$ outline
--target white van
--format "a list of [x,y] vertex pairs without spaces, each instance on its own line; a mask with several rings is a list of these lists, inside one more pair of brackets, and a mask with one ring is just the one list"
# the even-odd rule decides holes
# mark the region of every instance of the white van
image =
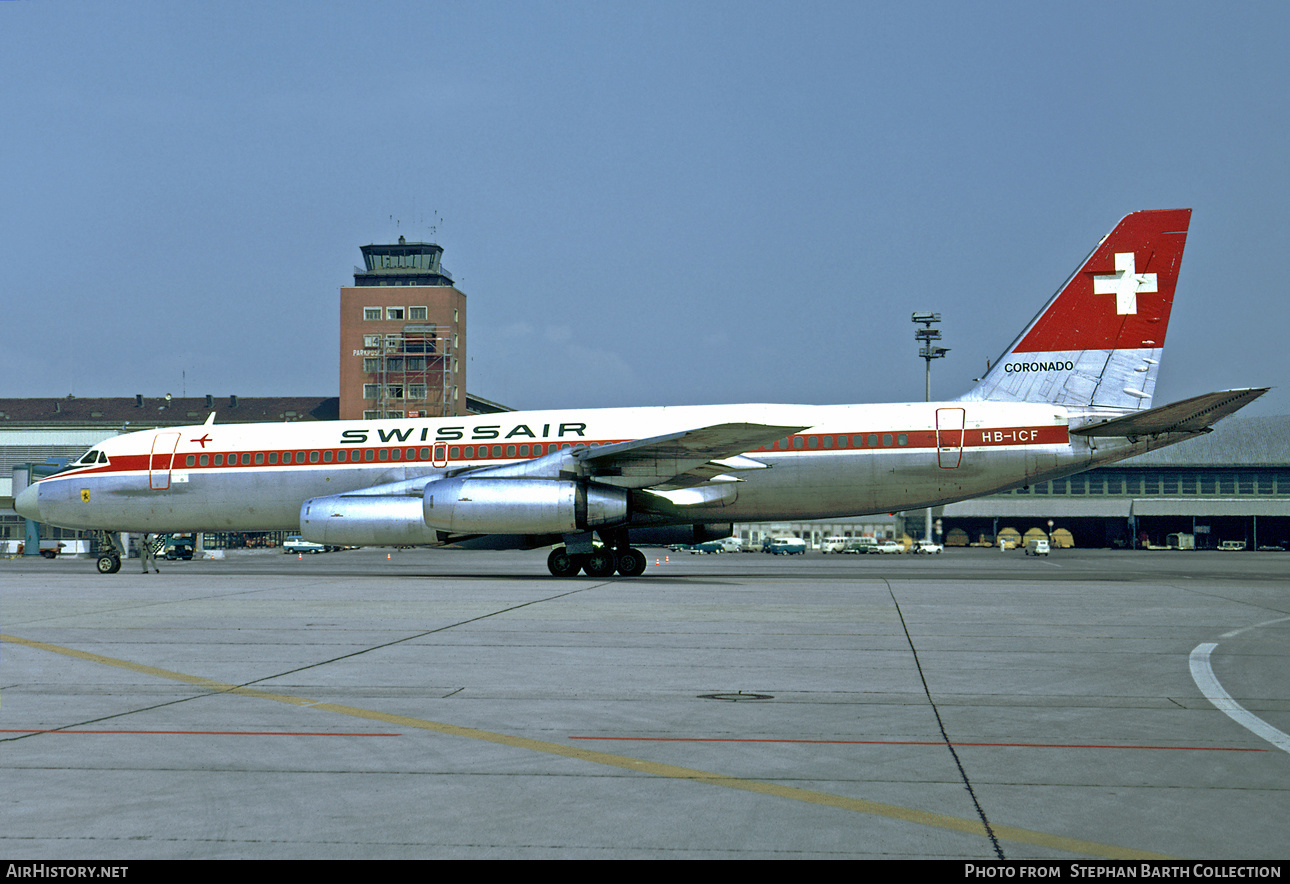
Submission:
[[820,544],[820,551],[826,554],[831,553],[843,553],[850,538],[839,536],[825,537]]
[[805,554],[806,550],[806,543],[804,539],[793,537],[776,537],[771,540],[765,550],[766,552],[776,555],[785,554],[789,555],[798,554]]
[[1027,541],[1024,549],[1025,555],[1042,555],[1046,556],[1049,555],[1049,541],[1046,539],[1032,539]]

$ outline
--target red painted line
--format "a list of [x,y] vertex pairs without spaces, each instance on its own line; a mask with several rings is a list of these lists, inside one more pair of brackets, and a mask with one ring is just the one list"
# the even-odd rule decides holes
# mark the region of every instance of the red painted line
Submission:
[[166,730],[104,730],[62,729],[50,730],[0,729],[0,733],[25,734],[93,734],[97,735],[118,734],[149,735],[220,735],[243,736],[333,736],[356,737],[384,737],[401,736],[401,734],[375,733],[313,732],[256,732],[222,731]]
[[[945,746],[944,741],[903,741],[827,740],[740,738],[677,738],[568,736],[572,740],[637,741],[666,742],[710,742],[755,743],[812,744],[919,746]],[[953,745],[957,747],[1059,748],[1064,749],[1133,749],[1192,751],[1260,752],[1270,751],[1262,748],[1132,745],[1100,744],[1055,744],[962,742],[954,741]]]

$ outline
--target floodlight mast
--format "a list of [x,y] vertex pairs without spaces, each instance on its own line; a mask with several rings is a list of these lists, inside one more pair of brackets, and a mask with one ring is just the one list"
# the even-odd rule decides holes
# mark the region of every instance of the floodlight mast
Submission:
[[[934,345],[932,341],[941,340],[941,330],[931,327],[942,320],[939,312],[922,311],[912,313],[911,320],[915,325],[922,324],[924,328],[916,328],[915,339],[924,345],[919,349],[919,356],[925,360],[925,401],[930,402],[930,371],[931,361],[936,358],[943,358],[950,349]],[[928,507],[925,512],[924,540],[931,542],[932,536],[932,508]]]
[[919,351],[919,356],[925,359],[926,364],[925,379],[925,401],[930,402],[930,369],[932,358],[943,358],[950,350],[946,348],[935,346],[930,342],[941,339],[941,333],[939,329],[933,329],[933,325],[941,321],[941,314],[937,312],[925,312],[914,312],[911,317],[911,321],[917,325],[921,323],[924,327],[915,331],[915,339],[921,342],[923,346]]

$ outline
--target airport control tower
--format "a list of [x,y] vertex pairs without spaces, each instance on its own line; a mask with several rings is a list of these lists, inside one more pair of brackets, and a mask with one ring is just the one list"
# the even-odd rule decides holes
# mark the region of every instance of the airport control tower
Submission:
[[361,246],[365,268],[355,267],[354,286],[341,287],[340,358],[340,419],[345,420],[459,415],[466,411],[466,296],[455,288],[450,274],[441,264],[443,248],[434,243],[409,243],[401,235],[397,244]]

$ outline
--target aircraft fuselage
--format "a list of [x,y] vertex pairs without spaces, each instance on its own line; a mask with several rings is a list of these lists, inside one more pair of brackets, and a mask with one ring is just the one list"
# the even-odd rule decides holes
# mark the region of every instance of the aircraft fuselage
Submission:
[[[807,428],[743,455],[766,468],[738,472],[700,488],[660,493],[675,505],[676,522],[777,520],[853,516],[927,506],[968,498],[1071,473],[1147,450],[1146,443],[1099,441],[1069,435],[1069,409],[1049,404],[955,402],[825,406],[782,405],[701,406],[517,412],[457,418],[243,425],[207,425],[140,431],[107,439],[94,449],[100,456],[40,482],[19,506],[36,507],[40,521],[71,528],[161,532],[299,530],[301,501],[407,480],[450,476],[462,471],[524,463],[567,447],[598,446],[732,421],[802,426]],[[631,482],[600,475],[598,484],[631,486]]]

